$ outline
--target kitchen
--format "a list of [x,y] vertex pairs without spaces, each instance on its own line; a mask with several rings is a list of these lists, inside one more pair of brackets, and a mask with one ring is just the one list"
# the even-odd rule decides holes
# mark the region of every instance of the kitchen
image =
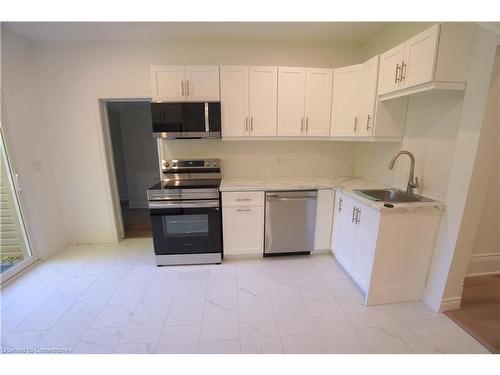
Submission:
[[[35,53],[40,86],[50,88],[38,104],[45,115],[50,154],[42,157],[54,164],[36,172],[46,179],[56,175],[59,213],[43,224],[51,227],[44,242],[48,244],[46,257],[60,247],[79,245],[90,258],[96,244],[107,243],[132,271],[121,279],[133,286],[139,302],[145,294],[162,295],[155,282],[172,279],[182,284],[191,297],[182,299],[177,289],[170,297],[170,314],[140,330],[140,302],[129,304],[131,317],[116,326],[116,306],[129,295],[118,285],[92,324],[80,335],[115,329],[120,338],[111,347],[130,351],[181,350],[159,334],[163,331],[194,340],[184,348],[187,352],[243,352],[249,350],[296,353],[351,352],[483,352],[484,348],[462,331],[452,331],[461,338],[433,344],[405,340],[399,322],[387,318],[397,313],[432,317],[436,333],[454,329],[440,312],[461,305],[455,294],[445,293],[448,274],[436,268],[449,254],[445,245],[440,253],[439,244],[452,228],[439,229],[448,212],[456,212],[451,197],[463,203],[468,192],[451,189],[465,177],[455,172],[468,145],[456,152],[457,142],[464,142],[460,128],[467,109],[469,69],[482,68],[473,64],[475,25],[418,23],[369,26],[359,40],[290,42],[277,32],[277,40],[216,41],[167,41],[168,53],[154,48],[154,43],[115,42],[106,47],[90,41],[42,41],[33,51],[17,32],[30,36],[30,30],[15,24],[1,31],[8,44],[21,46],[15,53]],[[153,266],[173,262],[155,258],[152,251],[165,246],[160,242],[134,239],[122,241],[125,251],[112,246],[123,237],[106,133],[106,105],[107,101],[152,101],[151,107],[163,106],[155,130],[155,109],[152,113],[152,131],[158,133],[158,174],[167,184],[157,197],[149,191],[150,213],[158,201],[185,204],[168,196],[170,182],[174,188],[186,183],[217,190],[213,197],[180,197],[189,201],[206,199],[217,202],[219,242],[219,258],[206,261],[184,259],[173,263],[210,263],[206,266],[176,266]],[[169,102],[200,113],[201,134],[175,134],[174,138],[203,138],[207,132],[210,139],[168,139]],[[208,299],[228,310],[227,315],[214,310],[199,297],[203,293],[216,293]],[[346,314],[354,335],[339,333]],[[320,334],[333,328],[347,347],[329,337]],[[380,343],[387,337],[380,325],[397,337],[384,348]],[[234,293],[248,288],[259,302]],[[305,255],[266,257],[271,253],[300,252]],[[66,345],[85,352],[81,338]],[[362,190],[401,189],[400,193],[379,197],[386,192]],[[260,329],[269,332],[267,339],[252,337]],[[56,345],[55,338],[42,337],[40,343]],[[191,231],[206,231],[205,224],[193,224]],[[476,81],[489,86],[490,77],[479,77]],[[211,282],[222,286],[223,293],[210,288]],[[402,305],[386,309],[380,307],[394,302]],[[11,334],[22,331],[13,321]],[[393,160],[399,150],[411,151]],[[279,199],[292,204],[288,208],[277,203]],[[43,325],[49,333],[58,325]],[[262,317],[255,322],[249,310]],[[6,107],[16,105],[12,95]],[[63,235],[52,228],[66,228]],[[157,225],[159,234],[168,226]],[[85,205],[73,197],[85,197]]]

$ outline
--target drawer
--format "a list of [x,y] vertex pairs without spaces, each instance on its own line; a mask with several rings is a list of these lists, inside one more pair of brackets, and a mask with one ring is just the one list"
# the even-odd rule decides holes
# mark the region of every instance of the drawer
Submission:
[[222,206],[257,206],[264,207],[264,191],[243,191],[241,192],[222,192]]

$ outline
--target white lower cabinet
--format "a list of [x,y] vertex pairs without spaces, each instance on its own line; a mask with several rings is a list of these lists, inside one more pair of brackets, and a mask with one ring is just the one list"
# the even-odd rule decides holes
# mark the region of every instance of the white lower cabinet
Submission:
[[331,248],[337,260],[366,295],[365,304],[369,305],[400,302],[420,299],[423,292],[441,216],[441,209],[433,207],[421,207],[411,210],[399,208],[379,210],[366,204],[346,193],[337,192],[332,230]]
[[263,252],[264,218],[263,192],[223,192],[222,195],[223,236],[224,256],[230,256],[247,255],[262,256]]
[[331,235],[334,203],[335,191],[332,189],[318,189],[317,204],[315,233],[314,250],[324,250],[329,249],[331,240]]

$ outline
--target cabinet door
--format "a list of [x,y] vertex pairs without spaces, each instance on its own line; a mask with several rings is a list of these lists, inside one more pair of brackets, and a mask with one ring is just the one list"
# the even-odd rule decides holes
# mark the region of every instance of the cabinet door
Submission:
[[379,95],[391,92],[400,89],[400,80],[402,64],[405,56],[405,44],[401,44],[380,55],[380,68],[378,86],[378,93]]
[[356,201],[356,206],[359,210],[357,217],[358,221],[356,231],[356,235],[354,247],[352,266],[352,275],[362,289],[367,292],[370,281],[374,260],[375,253],[378,237],[378,232],[380,217],[379,212]]
[[184,66],[151,66],[151,73],[152,95],[152,101],[165,102],[178,102],[185,101],[185,94],[184,90],[185,78]]
[[332,105],[332,121],[331,136],[354,136],[359,125],[359,121],[358,117],[360,96],[362,72],[362,64],[345,67],[334,70],[333,94]]
[[280,136],[302,136],[305,126],[304,111],[306,80],[306,69],[298,67],[278,67],[278,117],[277,134]]
[[305,129],[307,136],[329,136],[330,132],[331,105],[333,76],[333,69],[308,68],[306,71],[306,80],[305,111],[306,122]]
[[334,189],[319,189],[318,192],[317,199],[316,222],[314,248],[316,250],[322,250],[330,248],[333,213],[334,207]]
[[335,200],[333,216],[332,225],[331,243],[330,248],[332,252],[337,256],[337,254],[341,246],[343,230],[342,229],[344,210],[343,199],[343,194],[337,191],[335,194]]
[[376,56],[363,64],[363,69],[361,89],[361,104],[360,111],[358,115],[359,121],[358,135],[363,136],[370,136],[373,134],[374,120],[375,106],[377,95],[377,87],[379,64],[379,56]]
[[220,70],[221,92],[222,131],[222,137],[245,136],[249,130],[249,117],[248,113],[249,99],[248,74],[248,66],[221,66]]
[[219,66],[185,66],[185,71],[186,85],[185,87],[186,101],[220,101],[219,78]]
[[272,136],[276,135],[276,117],[277,95],[277,67],[251,66],[249,69],[249,110],[250,122],[249,126],[250,130],[250,136]]
[[405,87],[409,87],[428,82],[433,80],[437,50],[439,30],[439,24],[436,25],[410,39],[406,43],[406,48],[405,65],[402,72],[402,83]]
[[223,207],[223,231],[224,255],[246,255],[250,254],[263,255],[264,207]]
[[342,210],[343,212],[341,216],[342,221],[341,226],[342,233],[341,236],[341,240],[336,250],[335,256],[345,269],[349,272],[351,271],[353,258],[356,230],[356,226],[353,219],[354,215],[355,202],[354,199],[342,193]]

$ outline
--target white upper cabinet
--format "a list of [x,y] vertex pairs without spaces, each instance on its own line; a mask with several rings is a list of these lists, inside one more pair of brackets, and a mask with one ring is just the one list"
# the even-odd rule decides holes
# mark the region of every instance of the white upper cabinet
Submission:
[[401,72],[400,76],[401,84],[405,86],[412,86],[431,81],[433,78],[435,59],[437,55],[438,36],[439,30],[439,26],[437,23],[436,25],[410,39],[406,43],[406,54],[401,66]]
[[375,56],[364,63],[340,68],[334,70],[334,77],[332,105],[332,115],[331,136],[336,137],[363,137],[371,139],[383,139],[388,141],[401,139],[406,116],[407,98],[401,98],[397,101],[379,102],[377,95],[377,87],[379,82],[379,56]]
[[306,68],[306,78],[305,113],[306,117],[305,130],[307,136],[328,136],[330,132],[330,123],[333,73],[333,69]]
[[222,127],[222,133],[223,137],[239,137],[247,135],[249,131],[249,77],[248,66],[222,66],[220,69],[221,93],[221,105]]
[[278,136],[301,136],[304,131],[305,96],[306,82],[306,69],[299,67],[278,67],[278,89],[279,93],[278,100],[278,125],[277,132]]
[[187,101],[220,101],[219,84],[219,66],[185,66],[185,77],[186,81],[185,92]]
[[332,86],[333,69],[293,67],[279,67],[278,84],[278,136],[328,136],[330,128],[330,121]]
[[156,102],[171,102],[194,101],[220,101],[219,86],[219,66],[151,66],[151,73],[152,100]]
[[444,23],[435,25],[411,38],[380,56],[380,69],[378,93],[382,100],[387,100],[395,97],[433,89],[464,90],[470,59],[474,29],[474,25],[465,23]]
[[165,102],[176,102],[185,100],[185,94],[184,90],[185,78],[184,66],[151,66],[152,100],[158,102],[162,101]]
[[276,136],[277,72],[277,67],[255,66],[221,66],[220,70],[222,121],[222,137],[226,138],[247,136],[252,137]]
[[355,136],[359,125],[359,106],[360,100],[363,64],[355,65],[334,69],[333,87],[331,136]]
[[373,133],[375,114],[375,109],[377,94],[377,85],[379,66],[379,57],[378,55],[363,64],[363,68],[360,97],[360,109],[358,115],[359,123],[357,127],[357,135],[364,136],[371,136]]
[[277,67],[273,66],[249,66],[249,136],[272,136],[276,135],[276,117],[277,95]]
[[380,69],[378,87],[378,95],[393,91],[398,89],[399,85],[399,79],[401,70],[401,66],[404,59],[405,53],[405,45],[400,45],[380,55]]

